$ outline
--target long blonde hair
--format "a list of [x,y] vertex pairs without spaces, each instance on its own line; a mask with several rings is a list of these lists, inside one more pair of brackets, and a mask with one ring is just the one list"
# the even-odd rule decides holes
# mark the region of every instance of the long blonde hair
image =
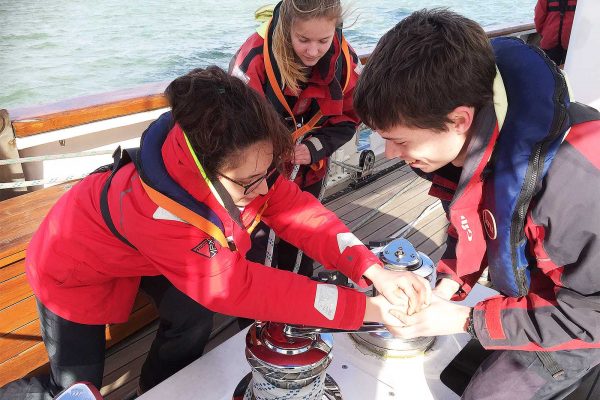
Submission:
[[283,0],[279,12],[279,18],[273,34],[272,45],[274,57],[279,69],[283,85],[288,87],[295,94],[299,94],[299,83],[308,81],[306,68],[299,59],[293,48],[291,38],[291,31],[292,25],[295,19],[301,19],[306,20],[316,18],[336,19],[336,26],[341,27],[344,13],[341,4],[340,0]]

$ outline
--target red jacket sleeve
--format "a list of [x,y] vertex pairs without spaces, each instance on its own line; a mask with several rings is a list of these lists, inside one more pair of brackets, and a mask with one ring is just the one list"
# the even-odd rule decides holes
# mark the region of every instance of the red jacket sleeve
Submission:
[[[348,329],[357,328],[362,322],[365,309],[365,295],[350,289],[326,285],[330,292],[334,290],[338,298],[320,299],[318,289],[322,284],[291,272],[270,268],[247,260],[238,252],[223,247],[199,230],[183,222],[169,221],[161,221],[161,234],[154,240],[150,239],[143,243],[136,243],[138,250],[171,282],[180,290],[196,301],[215,312],[254,319]],[[192,251],[203,241],[211,241],[214,250],[210,256]],[[317,305],[318,301],[325,302],[330,312],[329,317],[319,311]]]
[[335,214],[327,209],[313,196],[300,190],[297,185],[280,177],[272,188],[273,192],[269,204],[263,215],[264,222],[272,228],[278,236],[304,251],[310,257],[316,260],[328,268],[335,268],[343,273],[355,282],[363,286],[365,282],[362,276],[365,270],[373,264],[381,264],[378,258],[351,233]]

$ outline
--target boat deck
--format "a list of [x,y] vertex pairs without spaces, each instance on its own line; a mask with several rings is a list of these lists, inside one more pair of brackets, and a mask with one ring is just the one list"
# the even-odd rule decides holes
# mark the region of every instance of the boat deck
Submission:
[[[403,234],[414,244],[417,249],[429,255],[436,263],[443,251],[443,244],[447,222],[443,211],[436,199],[428,195],[429,183],[415,175],[408,166],[404,165],[366,185],[351,191],[327,203],[327,207],[338,215],[355,233],[364,242],[386,239],[391,236],[399,237]],[[156,322],[124,342],[109,349],[106,361],[104,383],[102,392],[106,400],[117,400],[133,397],[136,389],[139,372],[156,331]],[[238,324],[228,317],[219,316],[217,322],[217,334],[208,346],[208,352],[239,331]],[[375,167],[378,170],[393,166],[397,161],[378,160]],[[412,229],[406,228],[412,223],[416,226]]]

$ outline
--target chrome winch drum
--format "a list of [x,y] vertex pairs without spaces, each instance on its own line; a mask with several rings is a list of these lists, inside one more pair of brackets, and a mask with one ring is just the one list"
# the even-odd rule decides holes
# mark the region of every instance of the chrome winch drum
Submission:
[[[382,246],[371,248],[384,264],[385,269],[396,271],[410,271],[427,279],[431,285],[435,285],[436,276],[434,263],[427,255],[416,250],[412,244],[406,239],[395,239]],[[435,337],[420,337],[412,339],[404,339],[396,338],[386,331],[365,333],[355,333],[349,334],[358,345],[359,349],[364,352],[373,353],[385,358],[404,357],[409,357],[424,353],[435,342]]]
[[297,399],[318,400],[342,400],[339,388],[333,379],[325,373],[332,360],[332,354],[333,338],[331,334],[307,330],[303,330],[298,335],[289,330],[289,325],[270,322],[256,322],[250,328],[246,336],[246,358],[251,367],[252,372],[245,376],[234,391],[233,400],[261,400],[283,398],[291,400]]

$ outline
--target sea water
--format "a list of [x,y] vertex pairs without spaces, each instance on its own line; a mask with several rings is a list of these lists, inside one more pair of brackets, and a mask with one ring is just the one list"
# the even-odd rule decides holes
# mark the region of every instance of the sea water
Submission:
[[[254,18],[255,9],[269,2],[264,0],[59,0],[38,1],[34,0],[0,0],[0,109],[49,103],[69,98],[132,87],[145,83],[170,80],[195,68],[215,64],[225,68],[234,53],[258,25]],[[524,23],[532,22],[535,0],[508,1],[504,0],[355,0],[342,2],[349,11],[345,24],[345,33],[352,46],[361,54],[375,47],[380,36],[411,12],[422,8],[447,7],[477,21],[484,26]]]

